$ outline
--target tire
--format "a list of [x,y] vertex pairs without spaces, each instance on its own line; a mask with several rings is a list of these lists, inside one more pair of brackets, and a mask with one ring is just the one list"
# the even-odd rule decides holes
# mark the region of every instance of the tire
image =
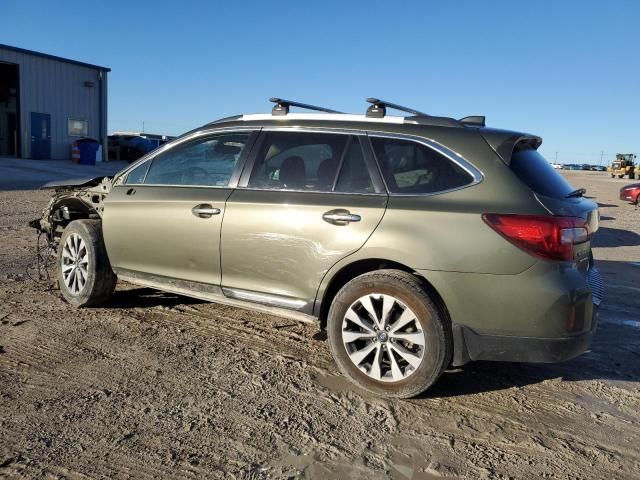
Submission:
[[[58,249],[58,283],[62,294],[67,302],[77,307],[85,307],[96,306],[106,303],[110,298],[115,288],[117,278],[111,268],[104,244],[100,220],[77,220],[69,223],[62,234]],[[79,255],[75,254],[79,249]]]
[[[354,383],[367,391],[383,397],[408,398],[418,395],[434,384],[452,360],[452,337],[450,324],[433,302],[416,276],[400,270],[379,270],[358,276],[346,284],[334,298],[329,311],[327,325],[329,345],[334,358],[341,372]],[[372,322],[366,306],[373,309],[383,328]],[[382,311],[387,308],[387,322],[383,317]],[[415,318],[402,326],[411,317]]]

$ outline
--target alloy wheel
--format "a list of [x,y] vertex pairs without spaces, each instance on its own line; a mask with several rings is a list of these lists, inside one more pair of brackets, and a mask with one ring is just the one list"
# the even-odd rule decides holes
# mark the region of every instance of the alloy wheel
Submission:
[[385,382],[397,382],[405,379],[414,373],[423,361],[425,349],[425,336],[419,319],[410,308],[393,296],[384,294],[372,293],[359,298],[348,308],[342,323],[342,340],[349,358],[356,367],[373,379]]
[[89,260],[88,252],[84,241],[81,236],[76,233],[71,233],[67,238],[63,247],[61,264],[63,280],[67,289],[71,294],[76,295],[80,294],[85,287],[88,278]]

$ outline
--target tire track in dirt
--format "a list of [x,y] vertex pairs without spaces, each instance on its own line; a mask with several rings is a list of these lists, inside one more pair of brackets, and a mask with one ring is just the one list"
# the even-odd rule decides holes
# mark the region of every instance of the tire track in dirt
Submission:
[[[268,355],[271,361],[280,364],[272,369],[270,376],[275,376],[279,388],[271,393],[269,404],[287,403],[293,395],[304,396],[302,403],[310,403],[307,408],[317,408],[317,396],[300,389],[290,377],[281,373],[293,369],[305,368],[309,349],[300,345],[306,338],[297,333],[292,334],[268,325],[238,324],[238,319],[224,315],[214,316],[201,312],[196,315],[177,314],[172,311],[155,312],[122,316],[118,323],[127,322],[144,326],[148,324],[159,326],[156,330],[182,331],[199,336],[206,342],[215,342],[231,347],[231,351],[258,356]],[[73,379],[68,368],[69,362],[77,360],[76,356],[84,357],[94,337],[88,337],[79,329],[85,343],[70,349],[68,344],[55,342],[51,344],[32,346],[29,338],[14,345],[12,349],[23,363],[42,370],[41,378],[45,379],[58,371],[57,381],[62,381],[64,386],[69,387]],[[295,431],[301,445],[316,445],[318,451],[329,457],[344,457],[353,455],[353,446],[328,443],[317,434],[325,429],[305,423],[301,429],[297,424],[290,432]],[[40,321],[46,325],[47,337],[74,340],[68,329],[60,327],[58,322],[48,318]],[[97,322],[101,312],[95,311],[91,315],[83,314],[73,320],[84,326]],[[255,429],[255,420],[235,421],[237,428],[249,431]],[[255,378],[254,369],[241,364],[234,374],[243,371]],[[285,435],[276,434],[274,438],[281,444],[295,444]],[[120,359],[112,354],[100,357],[100,362],[111,363]],[[254,380],[253,393],[257,397],[265,385]],[[270,328],[281,338],[276,342],[266,339]],[[109,329],[96,328],[94,324],[90,330],[93,334],[99,331],[113,337]],[[194,381],[207,381],[207,376],[193,372]],[[78,386],[85,388],[95,386],[92,380]],[[226,399],[239,392],[227,388]],[[87,365],[80,377],[87,379]],[[282,320],[274,318],[271,322],[282,325]],[[364,409],[367,404],[362,401],[361,405]],[[254,414],[250,417],[261,417]],[[309,385],[303,385],[307,390]]]

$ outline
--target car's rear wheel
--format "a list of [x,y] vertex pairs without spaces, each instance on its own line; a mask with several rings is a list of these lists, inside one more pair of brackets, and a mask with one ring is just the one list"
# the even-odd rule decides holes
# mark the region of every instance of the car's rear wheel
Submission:
[[107,302],[114,291],[117,279],[110,266],[103,240],[100,221],[94,220],[77,220],[68,224],[63,233],[58,247],[58,282],[62,295],[68,303],[80,307],[96,306]]
[[427,293],[418,278],[407,272],[396,270],[380,270],[356,277],[342,288],[333,300],[329,313],[327,327],[330,346],[334,357],[342,373],[359,386],[375,394],[388,397],[408,398],[419,394],[431,386],[439,377],[450,362],[452,347],[450,326]]

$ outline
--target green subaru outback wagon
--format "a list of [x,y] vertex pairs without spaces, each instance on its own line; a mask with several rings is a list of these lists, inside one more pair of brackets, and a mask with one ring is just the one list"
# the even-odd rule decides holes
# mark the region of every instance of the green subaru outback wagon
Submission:
[[[329,346],[342,373],[365,390],[384,396],[410,398],[431,386],[446,368],[475,360],[554,362],[573,358],[588,349],[594,332],[602,287],[591,253],[590,238],[598,230],[598,206],[563,179],[537,151],[542,139],[534,135],[485,127],[484,117],[451,118],[434,116],[373,98],[365,115],[354,115],[274,98],[271,114],[242,115],[219,120],[190,132],[152,152],[115,176],[47,184],[56,191],[41,218],[32,222],[57,253],[58,283],[67,302],[78,307],[108,304],[118,279],[170,292],[316,323],[327,332]],[[405,112],[407,116],[387,116],[388,108]],[[310,110],[314,113],[290,113],[290,107]]]

